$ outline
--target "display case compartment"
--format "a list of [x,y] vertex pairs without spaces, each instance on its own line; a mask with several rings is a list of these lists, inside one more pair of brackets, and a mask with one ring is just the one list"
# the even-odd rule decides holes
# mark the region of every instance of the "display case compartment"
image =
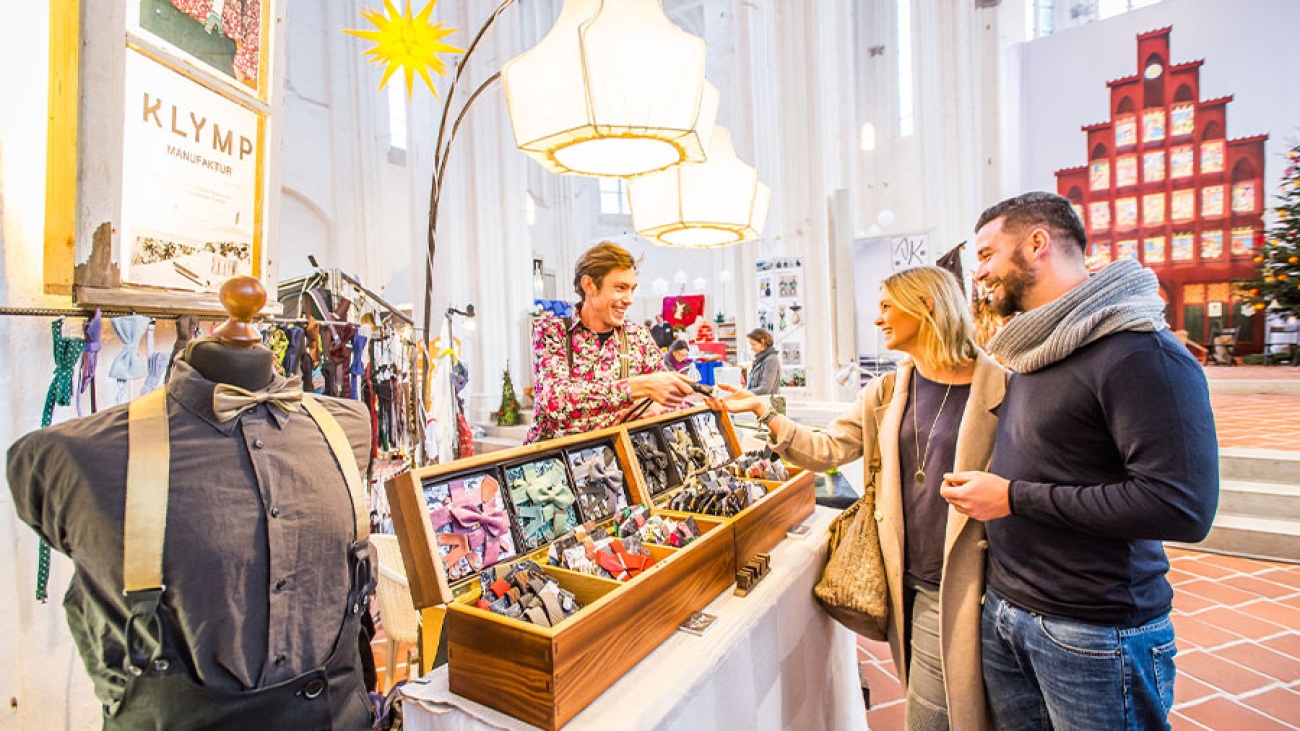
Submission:
[[[629,429],[629,437],[633,446],[633,460],[641,477],[640,483],[645,487],[645,493],[649,497],[663,494],[682,484],[684,477],[679,471],[675,461],[669,453],[669,449],[661,430],[658,426],[648,426]],[[648,479],[642,467],[640,459],[636,456],[636,444],[644,440],[650,442],[662,453],[668,458],[665,475],[662,486],[657,486],[654,480]]]
[[[785,482],[757,479],[770,490],[767,495],[735,515],[728,517],[658,508],[654,512],[681,518],[688,516],[694,517],[698,525],[704,521],[723,521],[733,529],[736,543],[735,550],[737,567],[743,566],[757,554],[766,552],[781,542],[790,528],[804,521],[815,509],[815,493],[814,474],[800,469],[790,469],[791,477]],[[661,503],[666,503],[674,494],[670,492],[655,498]]]
[[801,470],[785,482],[760,481],[769,486],[769,495],[732,517],[737,567],[743,566],[757,554],[767,552],[784,540],[789,529],[801,523],[811,515],[815,507],[814,473]]
[[453,603],[446,614],[450,691],[550,731],[561,727],[676,631],[679,624],[733,584],[735,571],[734,536],[731,525],[719,524],[681,550],[651,545],[651,552],[664,557],[639,576],[623,584],[547,566],[549,576],[565,576],[564,584],[587,582],[602,589],[607,585],[614,587],[553,628],[541,627],[494,614],[461,602]]

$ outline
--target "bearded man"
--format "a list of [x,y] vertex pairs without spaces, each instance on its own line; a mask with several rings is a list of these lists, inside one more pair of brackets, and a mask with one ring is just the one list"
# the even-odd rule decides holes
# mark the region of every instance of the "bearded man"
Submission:
[[1085,228],[1067,198],[1032,191],[986,209],[977,222],[977,280],[989,290],[994,314],[1014,317],[990,340],[988,350],[1013,371],[1002,406],[989,471],[947,474],[941,493],[958,511],[985,522],[990,555],[981,633],[983,672],[996,727],[1004,731],[1051,728],[1079,730],[1166,729],[1173,698],[1175,642],[1164,540],[1196,542],[1208,534],[1218,502],[1217,440],[1204,372],[1166,325],[1156,275],[1133,260],[1119,260],[1090,276],[1085,266]]

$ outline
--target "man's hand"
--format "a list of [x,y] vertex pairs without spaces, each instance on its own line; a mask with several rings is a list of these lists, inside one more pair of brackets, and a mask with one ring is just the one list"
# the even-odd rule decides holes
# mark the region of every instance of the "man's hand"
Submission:
[[659,405],[673,409],[678,408],[693,391],[690,380],[679,374],[667,372],[659,372],[632,377],[628,379],[632,399],[649,398]]
[[941,492],[941,496],[960,512],[976,520],[988,521],[1010,516],[1009,493],[1009,481],[996,475],[984,472],[967,471],[945,474]]
[[737,388],[728,384],[719,384],[716,388],[726,393],[722,398],[712,397],[705,399],[711,408],[727,411],[731,413],[737,413],[749,411],[760,417],[764,412],[764,404],[757,396],[749,391]]

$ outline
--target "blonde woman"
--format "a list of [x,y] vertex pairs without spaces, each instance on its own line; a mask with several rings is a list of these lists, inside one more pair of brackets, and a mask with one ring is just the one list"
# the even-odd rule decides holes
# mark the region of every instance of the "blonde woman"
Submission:
[[992,730],[980,671],[980,615],[986,548],[983,525],[951,509],[939,493],[946,472],[984,468],[989,464],[996,428],[995,409],[1005,393],[1006,372],[975,345],[972,320],[959,284],[950,273],[932,266],[898,272],[881,283],[878,320],[887,348],[906,354],[894,378],[877,378],[860,391],[854,405],[819,433],[769,410],[750,392],[731,389],[719,404],[732,412],[752,411],[771,429],[778,453],[803,468],[822,471],[871,454],[873,441],[879,439],[881,470],[877,480],[877,515],[892,609],[888,637],[900,681],[906,692],[907,731]]

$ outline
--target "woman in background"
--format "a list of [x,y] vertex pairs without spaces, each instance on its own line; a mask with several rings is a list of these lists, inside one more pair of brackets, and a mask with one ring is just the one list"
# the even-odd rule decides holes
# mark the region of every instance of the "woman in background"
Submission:
[[961,287],[950,273],[935,267],[920,267],[896,273],[881,284],[879,326],[887,348],[906,354],[895,375],[875,379],[859,392],[855,404],[819,433],[776,413],[752,393],[723,386],[731,394],[714,403],[734,412],[751,411],[771,430],[775,451],[800,467],[820,472],[855,460],[879,447],[881,469],[876,479],[878,522],[890,602],[888,637],[899,678],[906,692],[905,725],[907,731],[992,730],[982,678],[980,647],[981,598],[984,590],[985,546],[983,525],[951,509],[939,493],[945,473],[987,467],[998,421],[993,411],[1005,395],[1006,373],[975,344],[973,323]]
[[766,329],[756,328],[747,334],[748,345],[754,357],[747,379],[747,390],[756,395],[772,395],[780,393],[781,363],[779,355],[773,345],[773,338]]
[[692,361],[689,355],[689,347],[685,340],[674,340],[665,356],[665,364],[669,370],[678,373],[685,374],[690,368]]

